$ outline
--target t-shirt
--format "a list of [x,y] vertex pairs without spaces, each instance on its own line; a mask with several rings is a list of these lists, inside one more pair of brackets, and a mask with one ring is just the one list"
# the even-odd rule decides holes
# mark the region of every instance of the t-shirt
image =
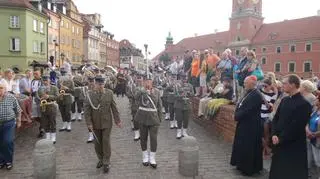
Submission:
[[216,65],[219,60],[220,62],[220,58],[215,54],[211,55],[209,55],[207,59],[208,68],[214,68]]
[[191,76],[196,77],[198,76],[200,68],[200,59],[195,59],[192,61],[191,68],[192,68],[191,71]]
[[[276,102],[277,98],[277,94],[273,92],[269,93],[266,92],[261,89],[260,90],[260,91],[266,102],[273,104]],[[261,118],[266,119],[266,118],[270,118],[270,115],[272,111],[269,109],[265,103],[264,102],[261,106]]]

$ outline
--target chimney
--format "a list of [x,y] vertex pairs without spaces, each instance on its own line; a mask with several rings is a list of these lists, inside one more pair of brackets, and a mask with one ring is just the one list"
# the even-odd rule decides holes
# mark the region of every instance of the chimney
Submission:
[[218,31],[218,29],[216,29],[215,28],[214,33],[217,33]]
[[320,16],[320,10],[318,10],[317,13],[318,16]]

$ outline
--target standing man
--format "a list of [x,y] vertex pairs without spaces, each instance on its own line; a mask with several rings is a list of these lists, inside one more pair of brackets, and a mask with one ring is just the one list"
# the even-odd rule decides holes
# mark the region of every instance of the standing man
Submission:
[[14,96],[13,94],[7,92],[6,88],[6,84],[2,81],[0,81],[0,169],[6,167],[7,170],[11,170],[13,166],[12,164],[13,160],[14,147],[14,143],[15,127],[20,128],[21,124],[21,108],[20,108],[17,100]]
[[[157,143],[158,129],[160,125],[162,118],[162,104],[159,90],[155,89],[150,86],[145,85],[146,87],[138,92],[136,101],[138,106],[138,110],[135,116],[134,120],[139,122],[140,126],[140,140],[143,158],[143,166],[147,166],[150,164],[152,168],[156,168],[157,164],[155,158],[157,147]],[[150,154],[147,149],[148,137],[150,133]]]
[[290,95],[284,98],[283,98],[272,121],[272,142],[274,146],[270,174],[270,179],[307,179],[308,177],[307,152],[305,127],[309,120],[312,110],[311,106],[304,98],[299,91],[300,85],[300,78],[296,75],[289,75],[283,79],[283,91]]
[[41,73],[39,68],[35,68],[33,74],[34,79],[31,82],[31,87],[32,105],[32,110],[31,115],[32,119],[38,121],[40,124],[39,128],[39,132],[38,137],[41,138],[43,137],[44,133],[45,133],[40,121],[41,121],[40,103],[40,99],[38,98],[36,94],[37,94],[38,90],[41,85]]
[[248,63],[247,55],[248,51],[248,48],[244,47],[242,47],[240,51],[240,58],[238,62],[237,69],[235,70],[235,74],[237,77],[237,95],[237,100],[239,103],[239,100],[243,97],[244,93],[244,79],[252,73],[248,73],[248,70],[245,68],[247,63]]
[[74,86],[75,84],[74,95],[74,102],[72,103],[71,112],[72,110],[71,121],[73,122],[76,120],[80,121],[82,120],[82,116],[81,114],[83,106],[84,95],[84,89],[83,78],[81,74],[80,73],[76,73],[73,78]]
[[260,119],[261,106],[263,102],[262,96],[256,88],[257,80],[256,76],[249,76],[244,80],[244,85],[246,92],[244,96],[236,106],[236,110],[234,115],[235,119],[238,123],[237,124],[234,140],[231,159],[231,165],[234,166],[245,175],[250,176],[261,171],[263,169],[262,142],[261,120]]
[[43,76],[42,77],[42,85],[39,89],[37,94],[40,99],[41,121],[42,126],[43,126],[46,133],[46,139],[51,140],[55,145],[56,141],[56,125],[57,107],[55,102],[58,96],[58,88],[55,86],[50,84],[50,76],[46,75],[45,75]]
[[66,74],[68,73],[67,72],[63,67],[61,70],[61,77],[60,77],[58,85],[60,92],[58,100],[59,107],[61,114],[62,119],[63,121],[63,125],[61,129],[58,131],[66,131],[71,132],[71,107],[73,102],[72,95],[74,92],[74,83],[70,76]]
[[121,121],[119,117],[119,113],[115,102],[113,97],[113,93],[110,89],[105,89],[104,86],[105,79],[98,75],[95,79],[95,91],[89,91],[86,99],[84,105],[84,113],[87,125],[90,130],[94,132],[96,138],[95,138],[94,142],[95,146],[95,150],[99,161],[96,168],[100,168],[103,166],[104,173],[108,173],[109,171],[111,152],[110,135],[112,127],[113,118],[115,123],[120,129],[121,125]]

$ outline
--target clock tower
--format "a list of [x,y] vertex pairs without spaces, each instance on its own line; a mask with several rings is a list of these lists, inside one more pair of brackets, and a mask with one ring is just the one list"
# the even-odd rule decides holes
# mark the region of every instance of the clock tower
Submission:
[[257,32],[259,30],[263,23],[262,10],[262,0],[233,0],[232,13],[230,20],[230,30],[229,28],[230,36],[230,46],[237,46],[248,45],[250,44],[252,39]]

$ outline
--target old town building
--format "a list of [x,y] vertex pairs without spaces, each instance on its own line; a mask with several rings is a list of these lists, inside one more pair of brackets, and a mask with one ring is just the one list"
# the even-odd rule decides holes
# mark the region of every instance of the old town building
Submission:
[[241,47],[247,47],[255,51],[264,71],[273,71],[280,75],[284,75],[290,73],[295,73],[305,77],[309,77],[313,75],[319,75],[320,65],[320,18],[319,14],[314,16],[298,19],[286,20],[279,22],[267,24],[263,23],[262,8],[262,0],[233,0],[232,11],[230,21],[229,31],[220,32],[216,32],[212,34],[186,38],[175,44],[167,44],[165,50],[152,60],[159,61],[160,57],[167,54],[172,58],[178,56],[183,56],[184,51],[196,49],[199,50],[204,50],[208,48],[213,48],[217,53],[222,51],[229,47],[237,57],[239,54]]
[[147,65],[141,50],[137,48],[131,43],[127,40],[125,39],[121,41],[120,42],[120,68],[128,68],[135,69],[135,70],[143,72],[147,70],[146,69]]
[[46,62],[48,58],[47,51],[47,27],[48,17],[43,10],[42,5],[38,2],[32,1],[23,0],[25,1],[0,1],[0,20],[1,24],[0,47],[0,63],[2,68],[12,67],[14,65],[24,69],[26,68],[35,60],[39,62]]
[[60,23],[61,19],[59,14],[57,12],[57,5],[51,0],[46,0],[42,1],[43,6],[45,9],[45,11],[49,17],[48,30],[48,53],[49,59],[53,59],[53,62],[56,66],[58,63],[56,62],[59,62],[60,58],[59,38],[60,34]]
[[107,65],[110,65],[116,67],[120,67],[120,59],[119,42],[115,40],[114,39],[114,35],[108,32],[106,32],[107,37],[106,42],[107,46],[106,50],[107,56]]
[[59,45],[60,55],[59,65],[63,64],[64,60],[64,59],[68,59],[74,64],[81,64],[83,60],[83,26],[84,26],[80,15],[78,10],[76,6],[72,0],[55,0],[59,14],[61,18],[60,25],[60,41]]

